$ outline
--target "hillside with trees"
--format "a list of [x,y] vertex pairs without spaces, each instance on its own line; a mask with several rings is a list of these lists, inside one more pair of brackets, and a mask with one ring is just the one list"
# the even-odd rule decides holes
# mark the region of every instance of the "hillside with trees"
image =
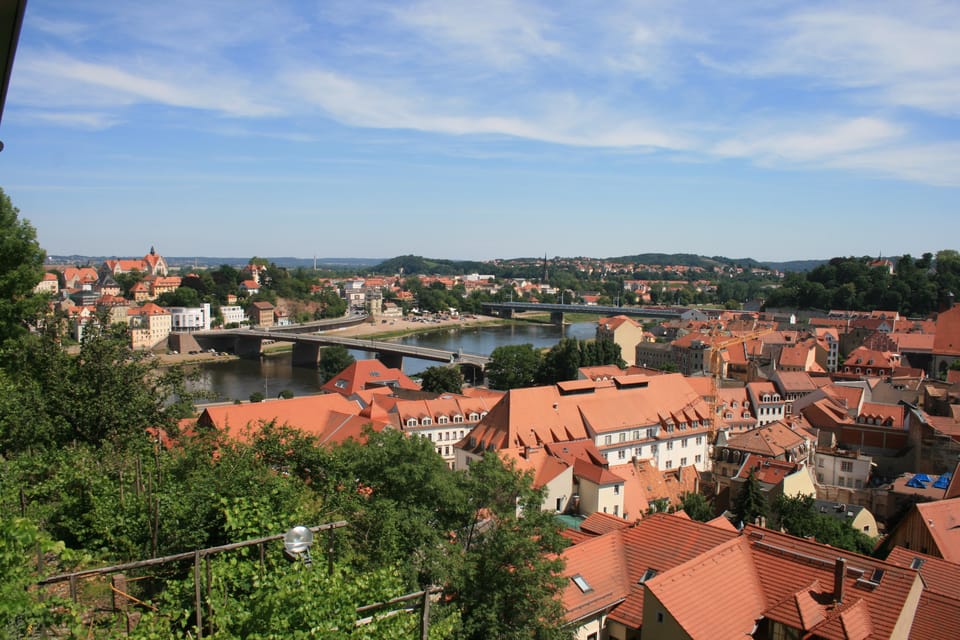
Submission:
[[779,288],[770,290],[766,300],[767,307],[779,308],[864,310],[894,310],[911,317],[925,316],[941,309],[950,301],[950,295],[960,293],[960,253],[954,250],[943,250],[934,255],[928,252],[916,260],[907,254],[895,260],[895,270],[893,275],[885,265],[874,265],[874,259],[867,257],[835,258],[805,274],[795,273],[788,274]]

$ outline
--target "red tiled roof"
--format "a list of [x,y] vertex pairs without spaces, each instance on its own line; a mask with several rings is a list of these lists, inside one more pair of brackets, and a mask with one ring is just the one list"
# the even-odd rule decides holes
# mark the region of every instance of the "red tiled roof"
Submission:
[[924,525],[935,543],[942,557],[951,562],[960,562],[960,498],[953,498],[934,502],[918,503],[915,506],[920,516],[919,521]]
[[741,640],[752,635],[757,620],[767,606],[767,600],[753,562],[749,540],[744,537],[738,537],[648,580],[646,585],[652,595],[669,613],[691,638],[709,638],[715,640],[732,639]]
[[592,594],[584,594],[571,582],[564,591],[563,604],[576,608],[568,608],[564,619],[572,621],[615,606],[609,618],[633,628],[641,627],[643,612],[644,586],[639,582],[649,570],[662,573],[738,535],[734,532],[719,529],[706,524],[665,514],[653,514],[627,529],[618,529],[568,548],[561,554],[566,563],[564,576],[583,575],[594,589]]
[[601,535],[616,530],[628,528],[630,523],[616,516],[601,512],[594,512],[587,517],[580,525],[580,530],[596,535]]
[[938,314],[936,325],[936,332],[933,347],[933,352],[939,355],[956,356],[960,356],[960,304]]
[[912,569],[915,562],[920,565],[916,568],[924,579],[926,591],[942,594],[958,600],[958,606],[960,606],[960,564],[899,546],[895,546],[887,558],[887,562],[903,567]]
[[727,447],[774,458],[785,455],[787,451],[799,446],[805,442],[805,437],[792,429],[780,420],[748,431],[728,436],[727,441]]
[[348,396],[361,390],[376,386],[387,386],[419,391],[420,387],[400,370],[387,367],[377,359],[357,360],[323,385],[322,389],[330,393],[335,393]]
[[337,394],[326,394],[260,402],[213,406],[205,408],[196,423],[222,431],[230,437],[243,441],[247,440],[251,432],[258,430],[264,424],[273,421],[277,424],[293,427],[329,442],[340,442],[349,437],[358,437],[362,425],[369,424],[376,430],[382,430],[388,423],[359,416],[360,407],[357,403]]

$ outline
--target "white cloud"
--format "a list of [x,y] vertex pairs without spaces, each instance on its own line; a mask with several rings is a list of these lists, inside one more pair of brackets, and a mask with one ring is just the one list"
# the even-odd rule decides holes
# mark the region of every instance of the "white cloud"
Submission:
[[749,34],[760,41],[741,61],[715,61],[715,65],[730,71],[739,71],[758,76],[797,76],[809,86],[832,86],[855,91],[870,91],[869,95],[895,105],[914,107],[948,115],[960,113],[960,46],[960,12],[954,8],[918,3],[908,10],[902,5],[871,5],[868,10],[804,10],[788,16],[758,34]]
[[577,97],[543,96],[535,106],[515,104],[515,114],[505,115],[485,112],[482,105],[464,104],[464,100],[449,101],[437,96],[418,95],[411,91],[408,95],[353,80],[328,71],[312,71],[291,74],[286,78],[293,91],[337,120],[349,125],[361,127],[408,129],[451,135],[501,135],[566,145],[622,148],[640,146],[680,149],[691,146],[684,136],[667,132],[664,128],[644,122],[638,118],[626,119],[618,117],[603,108],[581,103]]
[[422,0],[411,5],[393,8],[392,15],[399,24],[420,33],[423,40],[431,46],[442,43],[447,54],[459,58],[479,57],[498,67],[512,66],[530,57],[550,57],[558,55],[562,49],[561,44],[547,35],[546,31],[551,21],[549,13],[529,3],[514,2],[510,0],[488,0],[484,2],[475,2],[468,0]]
[[91,111],[53,111],[30,109],[32,110],[16,110],[11,113],[11,120],[24,123],[40,123],[96,131],[108,129],[119,124],[123,120],[110,113]]
[[805,122],[801,127],[789,122],[763,125],[752,131],[745,131],[733,138],[719,142],[712,149],[713,153],[720,156],[757,158],[769,161],[781,160],[800,163],[822,161],[830,157],[888,143],[902,136],[904,132],[901,127],[881,119],[862,117],[838,122]]
[[[167,79],[158,72],[126,70],[117,65],[88,62],[61,55],[42,57],[32,53],[23,60],[18,60],[18,77],[27,76],[24,94],[18,94],[17,101],[44,106],[53,94],[71,104],[89,104],[123,106],[141,102],[153,103],[179,107],[205,109],[233,116],[254,117],[275,114],[279,110],[255,98],[260,94],[256,85],[245,83],[240,79],[196,74]],[[162,75],[171,75],[168,70]]]
[[929,144],[911,144],[888,148],[845,154],[829,160],[825,164],[830,167],[868,172],[910,181],[946,187],[960,187],[960,143],[956,142]]

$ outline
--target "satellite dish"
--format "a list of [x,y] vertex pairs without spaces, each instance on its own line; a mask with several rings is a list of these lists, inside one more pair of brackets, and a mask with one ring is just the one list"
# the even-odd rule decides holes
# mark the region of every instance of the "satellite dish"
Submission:
[[286,552],[293,556],[297,556],[308,551],[313,542],[314,534],[308,527],[302,525],[293,527],[284,534],[284,543]]

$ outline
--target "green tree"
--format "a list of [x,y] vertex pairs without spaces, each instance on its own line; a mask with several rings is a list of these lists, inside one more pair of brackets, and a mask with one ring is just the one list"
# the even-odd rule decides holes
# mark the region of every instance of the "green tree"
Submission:
[[450,393],[461,394],[464,382],[463,374],[456,366],[434,366],[425,370],[420,374],[422,390],[437,393]]
[[581,343],[575,338],[563,338],[543,355],[537,375],[537,381],[541,384],[554,384],[561,381],[577,379],[581,362]]
[[543,491],[532,489],[532,475],[518,473],[491,452],[471,466],[468,484],[474,510],[474,524],[471,528],[465,543],[467,547],[464,570],[457,584],[457,604],[461,611],[463,628],[461,637],[476,640],[491,638],[516,639],[557,639],[570,637],[569,629],[563,629],[563,612],[559,597],[565,582],[562,576],[562,562],[556,557],[565,545],[558,522],[552,515],[541,510]]
[[491,354],[491,359],[486,370],[488,380],[491,388],[506,390],[531,386],[535,383],[540,366],[541,354],[530,343],[520,345],[506,345],[495,348]]
[[779,526],[792,535],[800,537],[813,537],[820,543],[862,554],[871,554],[875,543],[870,537],[854,529],[848,522],[839,520],[828,514],[818,513],[813,496],[801,496],[792,497],[781,496],[777,499],[774,509]]
[[44,297],[33,295],[33,288],[43,279],[45,254],[37,242],[35,230],[26,220],[18,220],[19,210],[14,207],[9,197],[0,188],[0,346],[9,339],[26,334],[28,323],[33,323],[44,306]]
[[689,492],[682,495],[681,499],[683,510],[691,519],[704,522],[711,520],[714,516],[714,511],[707,499],[703,494],[695,492]]
[[121,325],[106,326],[106,316],[97,321],[88,324],[77,356],[66,355],[61,346],[56,323],[51,323],[44,333],[22,342],[19,349],[12,353],[7,367],[16,383],[13,390],[21,402],[0,404],[0,452],[16,451],[34,446],[63,444],[73,440],[97,444],[109,439],[124,439],[132,436],[141,437],[146,428],[165,427],[175,431],[177,420],[192,414],[194,394],[187,387],[189,377],[181,366],[156,370],[151,354],[130,348],[129,328]]
[[321,378],[324,384],[356,361],[345,347],[338,345],[323,348],[318,366]]
[[201,304],[201,299],[197,289],[184,286],[182,286],[171,292],[166,292],[157,297],[156,303],[161,306],[168,307],[199,307]]
[[36,573],[36,560],[38,552],[55,557],[63,551],[63,543],[54,543],[40,532],[36,526],[27,519],[0,514],[0,574],[3,578],[0,582],[0,631],[5,637],[18,638],[33,637],[38,626],[61,625],[68,621],[69,605],[58,597],[52,601],[40,598],[40,593],[34,586],[38,577]]
[[735,525],[755,524],[758,518],[766,516],[767,510],[766,501],[758,482],[752,470],[741,488],[735,499],[733,507],[734,521]]

